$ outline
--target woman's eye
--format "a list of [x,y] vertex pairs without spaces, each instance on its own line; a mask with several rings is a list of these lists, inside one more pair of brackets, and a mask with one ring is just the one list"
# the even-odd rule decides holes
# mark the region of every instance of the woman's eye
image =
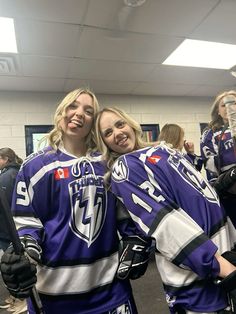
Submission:
[[68,107],[68,109],[73,109],[77,108],[77,105],[75,103],[71,103]]
[[111,132],[113,131],[109,130],[105,132],[104,133],[104,137],[108,137],[113,133]]
[[92,116],[93,115],[93,111],[91,110],[86,110],[86,112],[85,110],[86,114]]
[[117,127],[120,128],[124,127],[125,123],[124,121],[120,121],[117,123]]

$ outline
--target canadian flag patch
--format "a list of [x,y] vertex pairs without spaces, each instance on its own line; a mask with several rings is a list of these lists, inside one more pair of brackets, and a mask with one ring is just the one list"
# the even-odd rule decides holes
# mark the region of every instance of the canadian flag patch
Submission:
[[225,132],[222,136],[220,133],[217,137],[218,140],[225,140],[226,139],[226,135]]
[[147,158],[147,159],[150,163],[155,164],[156,164],[160,161],[161,157],[157,155],[154,155]]
[[61,179],[68,178],[69,176],[69,169],[67,168],[59,168],[54,171],[54,176],[55,180],[59,180]]

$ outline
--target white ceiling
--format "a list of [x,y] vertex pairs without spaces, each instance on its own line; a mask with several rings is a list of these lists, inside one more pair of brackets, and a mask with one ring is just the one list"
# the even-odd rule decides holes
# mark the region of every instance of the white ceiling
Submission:
[[125,7],[123,0],[0,0],[0,16],[14,17],[18,50],[18,54],[0,53],[0,90],[62,92],[67,92],[80,86],[88,86],[95,92],[101,94],[157,95],[188,96],[214,96],[223,90],[236,88],[236,78],[232,77],[229,71],[210,69],[168,66],[161,64],[171,52],[186,38],[222,42],[236,45],[236,0],[147,0],[143,6],[135,8]]

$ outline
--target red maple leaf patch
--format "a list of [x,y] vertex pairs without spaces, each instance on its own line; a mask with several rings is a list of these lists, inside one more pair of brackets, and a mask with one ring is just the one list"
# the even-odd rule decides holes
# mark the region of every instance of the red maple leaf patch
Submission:
[[151,163],[154,164],[156,164],[160,161],[161,157],[157,155],[154,155],[149,157],[148,158],[147,160]]
[[69,169],[67,168],[59,168],[54,171],[54,176],[55,180],[60,180],[66,178],[70,177],[69,176]]

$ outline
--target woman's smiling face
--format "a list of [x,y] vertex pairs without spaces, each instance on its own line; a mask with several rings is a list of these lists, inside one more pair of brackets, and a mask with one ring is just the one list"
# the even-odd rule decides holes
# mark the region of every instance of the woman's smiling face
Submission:
[[69,105],[66,109],[66,113],[65,117],[61,120],[60,124],[64,134],[63,137],[78,137],[79,140],[86,138],[90,131],[92,127],[94,119],[94,110],[93,101],[90,95],[86,94],[80,94],[73,103]]
[[120,154],[124,154],[133,151],[135,147],[135,134],[133,128],[129,126],[125,120],[118,115],[112,112],[103,112],[100,118],[100,129],[101,135],[105,144],[107,145],[109,149],[115,152]]

